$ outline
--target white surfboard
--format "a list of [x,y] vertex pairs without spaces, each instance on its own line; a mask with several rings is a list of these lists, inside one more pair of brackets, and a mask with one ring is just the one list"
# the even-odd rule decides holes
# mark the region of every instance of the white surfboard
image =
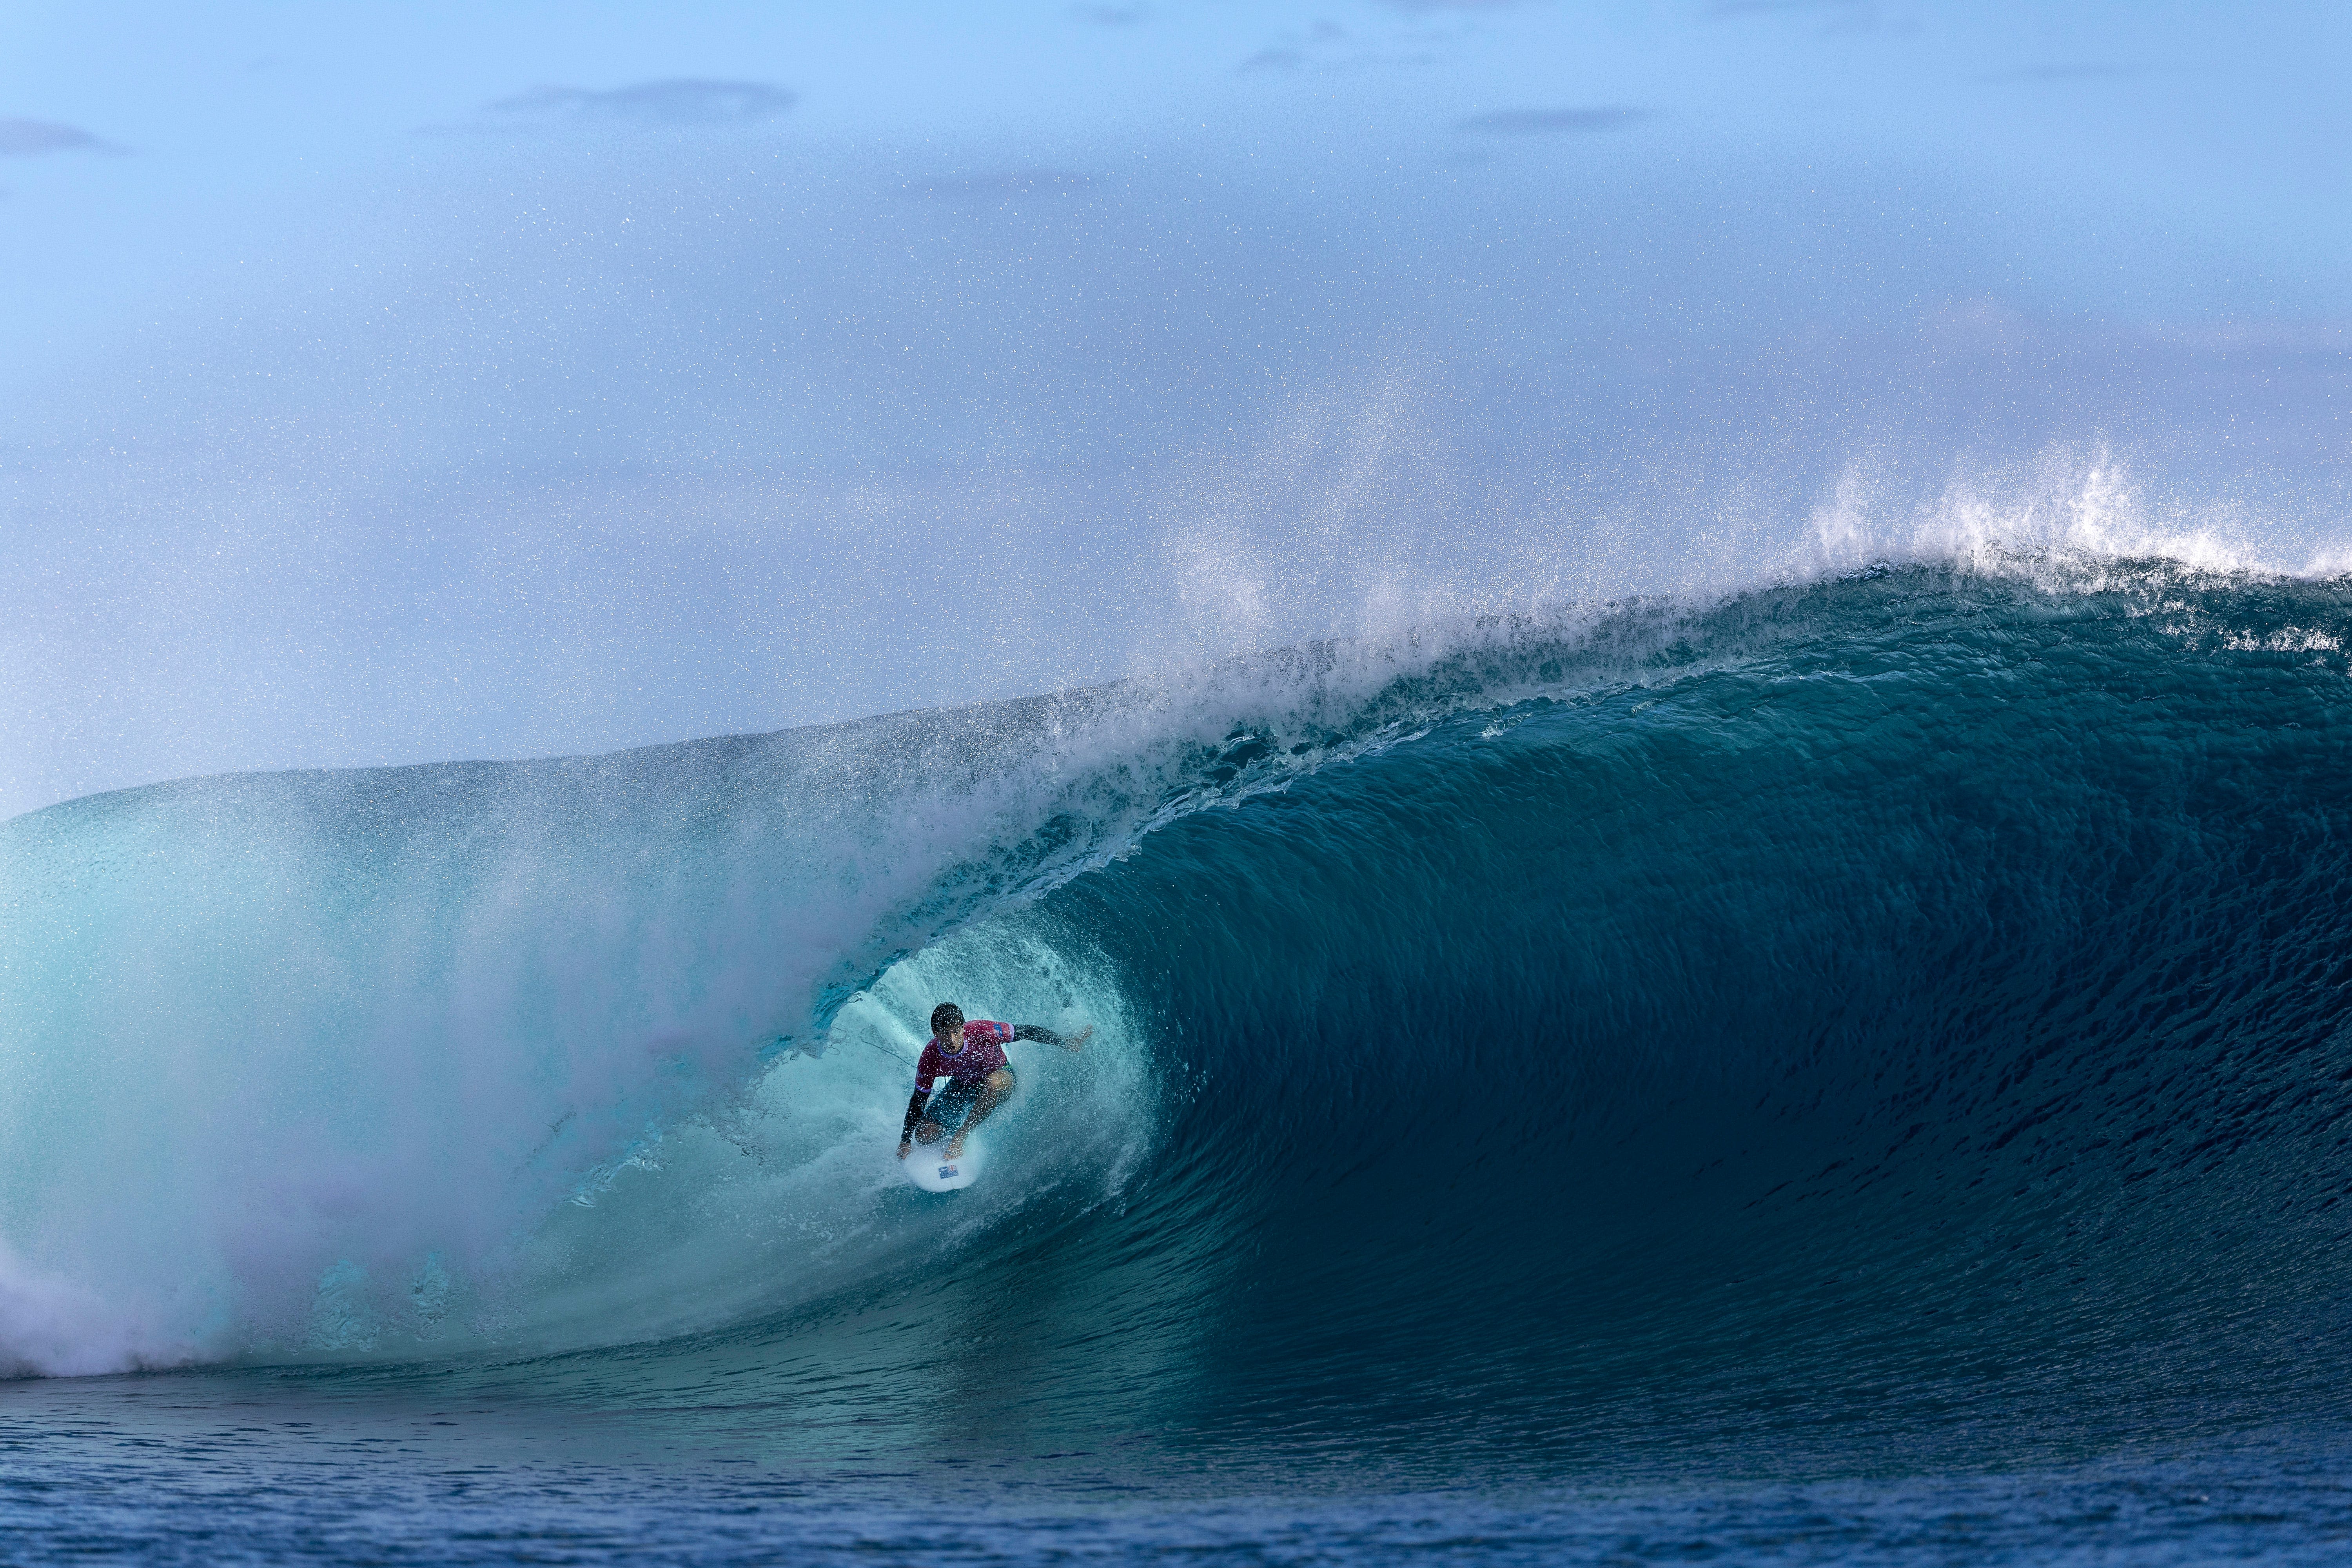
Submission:
[[977,1140],[968,1141],[960,1157],[950,1160],[945,1153],[946,1141],[929,1145],[916,1144],[903,1162],[909,1178],[919,1188],[934,1193],[954,1191],[971,1185],[980,1173],[984,1163],[985,1146]]

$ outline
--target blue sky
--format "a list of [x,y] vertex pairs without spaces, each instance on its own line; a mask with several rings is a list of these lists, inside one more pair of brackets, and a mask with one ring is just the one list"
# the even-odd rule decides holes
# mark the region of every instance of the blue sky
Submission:
[[[0,89],[8,117],[77,132],[97,144],[9,157],[11,284],[34,293],[9,328],[14,345],[89,330],[110,313],[92,300],[184,287],[184,268],[229,265],[282,238],[288,210],[461,155],[437,141],[559,134],[566,115],[489,108],[548,85],[593,95],[660,80],[761,82],[791,106],[755,131],[795,147],[868,142],[977,156],[1158,142],[1182,154],[1255,153],[1311,179],[1324,161],[1528,157],[1525,145],[1577,134],[1478,131],[1480,117],[1612,109],[1643,111],[1617,132],[1686,152],[1899,162],[1963,178],[2066,232],[2033,258],[2047,286],[2074,302],[2168,311],[2342,309],[2346,242],[2352,19],[2341,5],[1943,5],[1865,3],[1527,4],[555,6],[551,5],[19,5],[9,10]],[[2173,256],[2056,255],[2062,245],[2121,226]],[[657,124],[664,110],[646,100],[636,120]],[[600,117],[583,100],[572,128]]]
[[0,815],[89,791],[194,773],[590,750],[989,697],[1458,610],[1713,584],[1763,571],[1859,473],[1892,512],[1969,473],[2013,476],[2112,452],[2160,508],[2208,511],[2289,556],[2326,552],[2343,512],[2347,321],[2352,321],[2352,12],[2340,5],[1942,5],[1878,3],[1169,4],[1069,5],[16,5],[0,17]]

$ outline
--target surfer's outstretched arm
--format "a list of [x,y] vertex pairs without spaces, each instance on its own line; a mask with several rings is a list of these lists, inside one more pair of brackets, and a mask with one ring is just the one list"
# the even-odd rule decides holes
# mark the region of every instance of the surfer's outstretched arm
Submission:
[[1013,1037],[1016,1040],[1038,1040],[1059,1046],[1073,1052],[1080,1050],[1094,1031],[1093,1025],[1087,1026],[1073,1035],[1065,1037],[1045,1026],[1025,1024],[1014,1026]]

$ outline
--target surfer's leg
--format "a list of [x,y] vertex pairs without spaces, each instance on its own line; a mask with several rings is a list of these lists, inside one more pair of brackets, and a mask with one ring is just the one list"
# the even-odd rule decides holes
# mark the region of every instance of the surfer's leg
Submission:
[[965,1080],[956,1080],[936,1094],[925,1108],[923,1117],[916,1131],[916,1142],[925,1145],[938,1142],[958,1126],[982,1091],[982,1085]]
[[950,1159],[961,1156],[965,1138],[1006,1098],[1016,1085],[1014,1075],[1008,1069],[1000,1068],[991,1074],[982,1087],[971,1112],[948,1145],[945,1152]]

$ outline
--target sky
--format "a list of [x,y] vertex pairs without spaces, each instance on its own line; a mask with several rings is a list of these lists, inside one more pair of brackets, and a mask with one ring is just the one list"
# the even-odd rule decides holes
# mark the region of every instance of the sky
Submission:
[[2220,539],[2230,559],[2307,570],[2343,552],[2352,429],[2352,11],[2341,5],[1957,5],[1764,0],[790,5],[13,5],[0,10],[0,817],[96,791],[213,772],[572,753],[1010,696],[1294,642],[1623,594],[1719,590],[1803,566],[1832,514],[1886,540],[1962,495],[2006,518],[2042,514],[2095,479],[2157,537]]

